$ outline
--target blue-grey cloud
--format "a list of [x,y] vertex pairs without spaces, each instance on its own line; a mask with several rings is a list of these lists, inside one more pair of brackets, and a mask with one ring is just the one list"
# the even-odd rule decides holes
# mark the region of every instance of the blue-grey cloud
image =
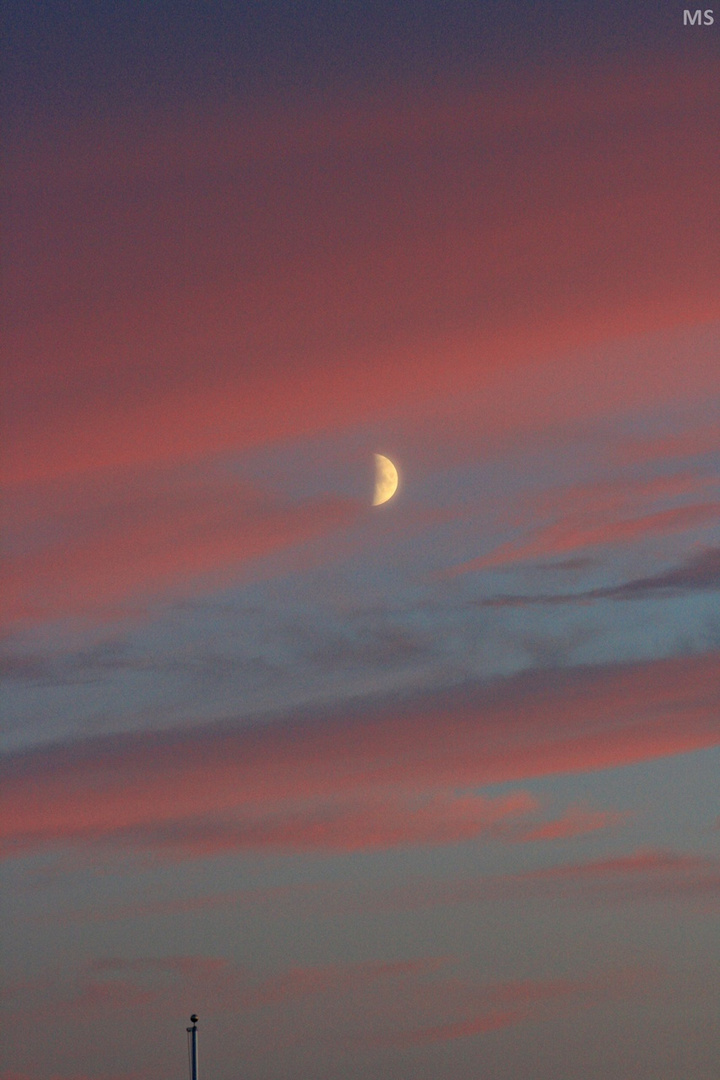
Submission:
[[491,680],[477,680],[421,693],[396,693],[240,722],[82,740],[5,756],[0,762],[0,848],[6,856],[57,846],[129,844],[134,850],[173,849],[182,857],[209,854],[228,846],[357,850],[422,842],[452,842],[478,833],[497,812],[512,814],[533,809],[521,793],[502,806],[470,793],[485,784],[608,768],[716,745],[720,739],[720,653],[639,663],[554,669]]
[[580,603],[601,599],[622,600],[642,599],[651,596],[667,597],[687,592],[712,591],[720,589],[720,546],[709,548],[691,556],[681,564],[658,574],[633,579],[616,586],[603,587],[572,593],[537,594],[525,595],[499,594],[481,601],[483,607],[513,607],[531,605],[556,605]]

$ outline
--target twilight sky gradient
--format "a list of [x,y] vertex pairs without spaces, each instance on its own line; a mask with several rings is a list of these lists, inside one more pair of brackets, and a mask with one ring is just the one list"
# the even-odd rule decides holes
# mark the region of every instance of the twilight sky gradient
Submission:
[[[200,1014],[201,1080],[472,1080],[716,1080],[720,1063],[720,252],[720,26],[683,26],[681,3],[380,2],[8,2],[5,20],[4,371],[3,745],[0,766],[4,1020],[0,1080],[181,1080],[186,1070],[184,1027],[192,1010]],[[389,504],[372,507],[374,453],[396,461],[402,485]]]

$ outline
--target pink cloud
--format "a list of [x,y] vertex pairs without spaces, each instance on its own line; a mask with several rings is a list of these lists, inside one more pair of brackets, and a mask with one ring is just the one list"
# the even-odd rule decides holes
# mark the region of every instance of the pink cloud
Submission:
[[[469,981],[464,983],[460,981],[454,985],[448,984],[450,991],[450,1007],[453,1011],[468,1014],[463,1019],[408,1031],[399,1035],[396,1041],[401,1044],[420,1044],[445,1041],[470,1037],[522,1022],[537,1013],[542,1005],[564,999],[579,999],[590,987],[582,981],[560,980],[530,980],[474,986]],[[460,987],[465,991],[466,1001],[462,1003],[461,996],[457,991]],[[474,1011],[482,1003],[483,1008],[479,1014]]]
[[[152,849],[155,857],[165,851],[174,857],[210,854],[227,850],[277,850],[341,852],[378,849],[417,844],[430,845],[485,837],[505,843],[534,843],[579,838],[602,830],[615,829],[627,821],[629,814],[591,809],[584,805],[568,807],[558,818],[543,821],[539,801],[522,791],[501,799],[434,797],[423,800],[426,809],[432,808],[430,820],[422,813],[414,817],[412,801],[397,799],[378,800],[366,808],[355,802],[350,808],[340,802],[333,807],[332,823],[338,826],[337,837],[322,830],[313,831],[313,814],[307,810],[310,827],[300,814],[295,814],[289,828],[284,821],[270,823],[263,838],[239,826],[206,824],[204,833],[197,825],[165,837],[154,834],[117,838],[116,834],[107,838],[110,843]],[[292,910],[296,918],[338,905],[344,911],[347,902],[341,885],[336,890],[309,883],[202,895],[181,900],[149,901],[107,907],[97,906],[53,913],[52,918],[59,923],[120,921],[172,916],[227,907],[272,909],[278,912]],[[372,817],[382,811],[387,818],[379,832]]]
[[518,842],[527,843],[570,839],[603,830],[615,828],[627,821],[629,815],[617,812],[592,809],[586,806],[579,805],[568,807],[559,818],[533,824],[519,825],[516,830],[508,832],[508,837]]
[[491,1011],[478,1017],[473,1017],[469,1019],[421,1029],[403,1034],[396,1041],[401,1044],[412,1045],[420,1045],[475,1036],[516,1024],[527,1018],[527,1013],[523,1010]]
[[615,904],[673,901],[685,901],[698,906],[720,901],[720,860],[710,857],[652,849],[647,849],[621,855],[579,863],[558,864],[521,873],[494,875],[443,885],[432,882],[414,881],[411,887],[394,890],[384,901],[385,906],[400,910],[439,905],[507,901],[522,903],[538,901]]
[[[6,170],[17,230],[9,240],[17,270],[9,284],[4,472],[19,519],[2,591],[10,620],[115,612],[151,595],[221,586],[249,562],[302,545],[355,523],[360,509],[352,501],[328,497],[294,505],[226,479],[171,487],[173,471],[263,444],[400,416],[423,430],[429,414],[461,397],[469,410],[454,435],[508,445],[533,432],[667,403],[705,401],[720,385],[715,352],[697,327],[719,318],[716,248],[705,224],[715,185],[715,160],[704,131],[717,106],[716,90],[703,64],[664,72],[662,94],[652,87],[657,73],[592,73],[543,86],[523,85],[505,96],[453,92],[434,100],[351,102],[284,114],[184,118],[180,124],[147,116],[142,132],[116,127],[67,134],[63,144],[23,147]],[[718,499],[695,497],[693,504],[574,517],[570,511],[454,572],[717,524]],[[588,350],[613,341],[600,381]],[[481,163],[466,147],[479,132],[493,149]],[[538,141],[533,126],[540,116],[558,138]],[[289,188],[279,161],[290,162],[296,180]],[[703,101],[702,118],[681,104]],[[684,192],[682,222],[677,215],[677,191]],[[309,223],[323,221],[323,242]],[[189,172],[190,159],[207,165]]]
[[622,464],[635,464],[658,460],[666,462],[711,454],[717,451],[720,443],[717,427],[708,425],[667,435],[621,440],[612,452],[613,459]]
[[[61,845],[80,841],[93,847],[110,845],[110,850],[151,851],[156,856],[163,854],[171,858],[206,857],[226,851],[269,851],[288,852],[311,851],[334,853],[456,843],[488,835],[501,837],[508,828],[513,834],[523,820],[537,809],[537,801],[525,791],[494,799],[475,796],[432,792],[424,795],[398,794],[383,786],[372,786],[349,797],[284,799],[274,804],[240,805],[234,813],[174,819],[106,830],[88,830],[79,835],[57,832],[49,842]],[[33,841],[24,850],[22,840],[18,851],[33,850]]]
[[525,792],[495,799],[434,793],[414,798],[382,790],[375,792],[371,790],[354,798],[320,799],[307,804],[280,804],[275,813],[234,819],[178,821],[166,829],[145,827],[106,837],[113,843],[140,849],[147,846],[157,853],[164,851],[177,856],[205,856],[227,850],[304,851],[344,852],[424,845],[450,844],[495,833],[509,823],[520,820],[537,808],[537,801]]
[[84,965],[67,982],[46,977],[42,1003],[36,998],[29,1010],[24,1002],[19,1005],[22,1015],[36,1022],[52,1014],[80,1024],[97,1023],[105,1017],[164,1016],[182,1009],[190,993],[200,1012],[258,1014],[256,1023],[270,1023],[275,1046],[297,1043],[293,1013],[285,1008],[290,1002],[302,1006],[303,1038],[316,1038],[327,1029],[334,1044],[370,1048],[422,1044],[472,1036],[529,1019],[540,1020],[556,1011],[588,1006],[645,991],[657,982],[657,973],[646,969],[612,969],[572,978],[559,978],[482,981],[455,957],[421,957],[391,961],[368,961],[279,969],[263,975],[217,957],[185,956],[128,960],[115,957]]
[[24,1010],[30,1001],[30,1011],[36,1018],[51,1013],[71,1014],[87,1021],[102,1014],[125,1013],[161,1013],[169,1009],[182,1009],[189,991],[204,1009],[212,1008],[213,1012],[276,1008],[289,1002],[342,995],[363,997],[372,986],[388,987],[425,981],[448,967],[449,958],[431,957],[392,961],[368,961],[289,967],[263,973],[221,957],[197,955],[159,957],[145,956],[129,959],[117,956],[101,958],[85,963],[71,977],[63,979],[50,975],[35,984],[26,1001],[18,996],[17,1008]]
[[541,1019],[560,1008],[592,1007],[604,1001],[620,999],[647,991],[658,984],[658,971],[629,967],[623,969],[580,979],[551,979],[539,981],[529,980],[497,985],[489,996],[496,1006],[482,1014],[468,1017],[467,1019],[412,1033],[414,1042],[444,1041],[476,1035],[530,1019],[535,1020]]
[[[661,536],[710,526],[720,520],[720,501],[713,497],[717,484],[716,478],[692,472],[683,472],[668,476],[660,476],[648,481],[627,480],[623,478],[547,492],[532,498],[531,505],[516,524],[526,529],[527,537],[502,544],[486,555],[467,561],[448,570],[449,576],[503,566],[535,559],[544,559],[578,554],[592,548],[631,544],[650,536]],[[695,495],[695,501],[667,507],[661,503]],[[706,496],[698,502],[697,495]]]
[[521,875],[529,884],[541,886],[545,883],[552,883],[560,888],[566,884],[571,889],[597,886],[599,892],[612,894],[620,898],[637,896],[667,896],[698,893],[707,891],[720,892],[720,862],[712,858],[651,849],[573,866],[557,866]]
[[484,983],[466,975],[448,973],[407,987],[405,998],[407,1005],[391,1010],[392,1033],[381,1029],[373,1041],[375,1045],[420,1045],[472,1037],[530,1020],[540,1021],[557,1013],[558,1009],[565,1011],[590,1007],[608,1000],[615,1000],[647,991],[658,983],[658,972],[647,969],[626,968],[574,979],[562,978],[534,979]]
[[265,723],[106,738],[6,757],[0,805],[0,837],[4,857],[74,843],[199,855],[233,847],[284,850],[350,850],[424,842],[455,842],[535,808],[525,793],[492,800],[466,792],[485,784],[512,781],[551,774],[611,768],[719,744],[720,653],[674,659],[533,673],[377,703]]
[[9,552],[3,567],[4,612],[7,620],[34,619],[81,613],[101,614],[122,611],[124,604],[172,591],[181,585],[185,593],[218,586],[235,577],[247,563],[341,530],[356,521],[363,508],[354,500],[329,497],[293,503],[244,484],[235,477],[217,472],[181,473],[157,471],[142,475],[125,472],[47,486],[28,492],[8,516]]
[[[485,422],[496,433],[510,435],[519,423],[554,423],[699,393],[718,384],[716,359],[656,354],[606,368],[601,386],[592,367],[557,358],[597,343],[717,320],[717,250],[705,216],[714,194],[717,167],[707,125],[717,110],[717,92],[703,64],[664,70],[662,95],[651,89],[657,71],[567,78],[561,103],[556,84],[518,87],[511,103],[496,95],[450,94],[444,99],[321,107],[302,115],[200,117],[176,124],[147,117],[143,133],[116,126],[69,134],[61,145],[21,149],[6,169],[17,230],[8,240],[16,267],[11,291],[5,475],[14,484],[126,467],[174,463],[420,408],[458,392],[497,403]],[[518,383],[546,388],[521,402]],[[479,138],[487,148],[481,162],[469,147]],[[539,114],[554,136],[536,135]],[[380,404],[367,387],[383,386]]]

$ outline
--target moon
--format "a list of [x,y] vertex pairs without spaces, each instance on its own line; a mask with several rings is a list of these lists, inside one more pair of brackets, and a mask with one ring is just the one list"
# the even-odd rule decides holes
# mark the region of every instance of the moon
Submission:
[[397,469],[391,460],[377,452],[374,456],[375,462],[375,483],[373,501],[373,506],[378,506],[388,501],[396,492],[399,480]]

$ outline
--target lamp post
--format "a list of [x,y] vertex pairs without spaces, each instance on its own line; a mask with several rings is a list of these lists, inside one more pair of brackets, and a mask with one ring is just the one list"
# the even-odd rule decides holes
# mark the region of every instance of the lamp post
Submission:
[[191,1080],[198,1080],[198,1058],[197,1035],[197,1024],[198,1018],[197,1014],[192,1014],[190,1018],[192,1026],[186,1029],[191,1038],[190,1054],[191,1074]]

